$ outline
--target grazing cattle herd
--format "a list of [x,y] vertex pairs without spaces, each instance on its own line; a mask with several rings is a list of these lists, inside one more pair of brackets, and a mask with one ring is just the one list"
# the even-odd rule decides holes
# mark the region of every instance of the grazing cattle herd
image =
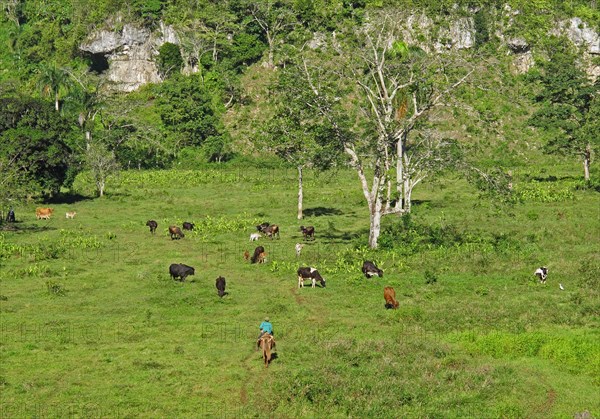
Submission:
[[272,225],[266,222],[265,222],[255,227],[259,230],[258,231],[262,233],[267,237],[271,238],[271,239],[275,238],[275,235],[278,239],[280,238],[279,231],[279,226],[274,224]]
[[545,283],[547,278],[548,270],[546,267],[543,266],[539,268],[533,273],[539,278],[540,283]]
[[[310,267],[299,267],[297,271],[298,288],[303,288],[306,280],[310,281],[313,289],[319,283],[321,288],[325,288],[326,282],[317,269]],[[265,222],[256,226],[257,232],[250,234],[250,241],[260,240],[261,234],[272,239],[280,237],[279,226]],[[174,263],[169,266],[169,273],[172,279],[184,282],[187,277],[195,274],[195,268],[184,264]],[[275,343],[271,335],[267,334],[259,339],[258,345],[263,349],[263,355],[265,366],[269,365]],[[266,254],[264,246],[257,246],[251,256],[247,249],[244,253],[244,259],[253,264],[261,264],[266,262]],[[364,260],[361,271],[368,280],[376,276],[382,279],[383,271],[372,261]],[[395,289],[386,285],[384,291],[385,309],[395,309],[399,307],[399,303],[396,299]],[[304,240],[315,240],[315,226],[299,226]],[[225,291],[226,285],[226,279],[220,275],[215,282],[218,296],[222,298],[229,293]],[[186,237],[181,229],[174,225],[170,225],[167,230],[172,240],[180,239]],[[53,212],[53,208],[36,208],[36,219],[49,220]],[[542,266],[535,270],[534,275],[538,278],[540,283],[545,283],[548,275],[548,267]],[[158,227],[158,223],[154,220],[147,220],[146,225],[150,228],[150,233],[154,235]],[[296,258],[300,256],[304,244],[296,242],[295,247]],[[193,231],[195,226],[190,222],[183,222],[182,226],[184,230]],[[72,219],[78,214],[74,211],[70,211],[66,213],[66,219]],[[15,222],[14,212],[11,208],[7,221]],[[560,288],[564,289],[561,283]]]
[[153,234],[155,234],[155,232],[158,226],[157,222],[153,220],[149,220],[148,222],[147,220],[146,227],[147,225],[150,229],[150,232]]
[[297,272],[298,276],[298,287],[303,289],[305,280],[311,280],[312,284],[312,288],[315,288],[317,280],[323,288],[326,286],[324,278],[320,274],[317,269],[310,267],[300,267]]
[[195,270],[193,267],[183,264],[171,264],[169,268],[169,273],[173,280],[178,279],[183,282],[187,276],[195,275]]
[[226,282],[224,277],[220,276],[216,279],[216,286],[219,297],[221,297],[221,298],[226,294],[225,292]]
[[257,246],[254,251],[254,253],[250,259],[250,260],[252,264],[257,263],[264,263],[266,255],[265,250],[263,246]]
[[176,239],[180,239],[185,237],[184,232],[183,234],[181,230],[179,227],[175,226],[169,226],[169,233],[172,240]]
[[36,208],[36,219],[44,219],[49,220],[53,212],[53,208]]
[[383,277],[383,271],[376,266],[372,261],[364,261],[363,265],[361,270],[366,277],[366,278],[370,278],[374,276]]
[[385,307],[388,309],[396,309],[399,305],[398,301],[395,298],[395,290],[391,287],[385,287],[384,290]]
[[314,235],[315,231],[314,226],[306,226],[308,227],[301,226],[300,229],[303,235],[305,240],[309,239],[310,237],[313,241],[315,239]]

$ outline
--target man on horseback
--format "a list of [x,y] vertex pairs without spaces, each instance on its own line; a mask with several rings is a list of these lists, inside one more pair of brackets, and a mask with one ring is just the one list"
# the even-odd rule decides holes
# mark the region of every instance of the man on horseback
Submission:
[[273,327],[269,320],[269,317],[265,317],[264,321],[260,324],[259,329],[260,329],[260,333],[257,340],[257,350],[260,345],[260,341],[261,337],[265,334],[268,334],[272,336],[274,335],[273,331]]

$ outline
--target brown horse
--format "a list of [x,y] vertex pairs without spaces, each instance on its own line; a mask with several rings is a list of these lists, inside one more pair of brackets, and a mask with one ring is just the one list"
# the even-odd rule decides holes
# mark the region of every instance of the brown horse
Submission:
[[269,364],[272,358],[272,349],[275,348],[275,341],[272,335],[266,333],[259,339],[258,344],[260,348],[261,346],[263,353],[263,357],[266,368]]

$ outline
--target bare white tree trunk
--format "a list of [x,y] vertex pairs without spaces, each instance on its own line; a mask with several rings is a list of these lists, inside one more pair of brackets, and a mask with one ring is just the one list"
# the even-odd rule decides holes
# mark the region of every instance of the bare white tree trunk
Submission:
[[303,219],[303,168],[300,164],[298,167],[298,182],[299,180],[298,189],[298,217],[296,217],[300,220]]
[[590,177],[590,173],[591,153],[591,145],[588,143],[585,150],[584,157],[584,177],[585,181],[589,181]]
[[370,220],[369,243],[369,248],[376,249],[378,246],[378,239],[380,234],[381,226],[382,206],[382,202],[379,196],[375,200],[372,204],[371,209]]
[[404,155],[403,138],[397,139],[396,148],[396,180],[397,200],[395,206],[395,212],[401,212],[404,208],[404,189],[403,185],[404,171]]

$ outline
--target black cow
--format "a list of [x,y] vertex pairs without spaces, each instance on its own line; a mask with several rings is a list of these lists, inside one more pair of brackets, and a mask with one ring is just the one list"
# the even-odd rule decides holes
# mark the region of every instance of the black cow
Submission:
[[216,280],[216,289],[217,287],[219,297],[223,297],[225,295],[225,291],[226,283],[225,278],[221,276],[219,276]]
[[147,220],[146,227],[147,225],[150,229],[150,232],[153,234],[155,234],[155,232],[158,226],[157,222],[153,220],[149,220],[148,222]]
[[370,278],[374,276],[384,277],[383,276],[383,271],[376,266],[372,261],[364,261],[363,265],[361,270],[366,277],[366,278]]
[[258,232],[264,232],[265,229],[271,225],[267,222],[264,222],[259,225],[256,226]]
[[176,226],[169,226],[169,231],[171,239],[179,239],[185,237],[180,228]]
[[312,279],[312,287],[315,289],[316,281],[320,281],[321,287],[325,288],[325,280],[320,274],[317,269],[310,267],[300,267],[297,272],[298,276],[298,287],[304,287],[304,280],[308,279]]
[[255,263],[260,262],[260,255],[264,253],[265,251],[264,247],[262,246],[257,246],[254,251],[254,253],[252,257],[251,258],[251,263]]
[[195,270],[193,267],[183,264],[171,264],[169,268],[169,272],[172,278],[173,279],[180,278],[180,281],[185,281],[185,278],[190,275],[195,275]]
[[6,222],[13,223],[15,222],[15,213],[13,209],[11,208],[8,213],[6,218]]
[[192,231],[194,229],[195,225],[192,223],[188,222],[184,222],[183,225],[183,230],[187,230]]
[[304,227],[305,226],[300,226],[300,231],[301,231],[303,235],[305,240],[307,240],[307,238],[312,238],[314,241],[314,233],[315,231],[314,226],[310,226]]

